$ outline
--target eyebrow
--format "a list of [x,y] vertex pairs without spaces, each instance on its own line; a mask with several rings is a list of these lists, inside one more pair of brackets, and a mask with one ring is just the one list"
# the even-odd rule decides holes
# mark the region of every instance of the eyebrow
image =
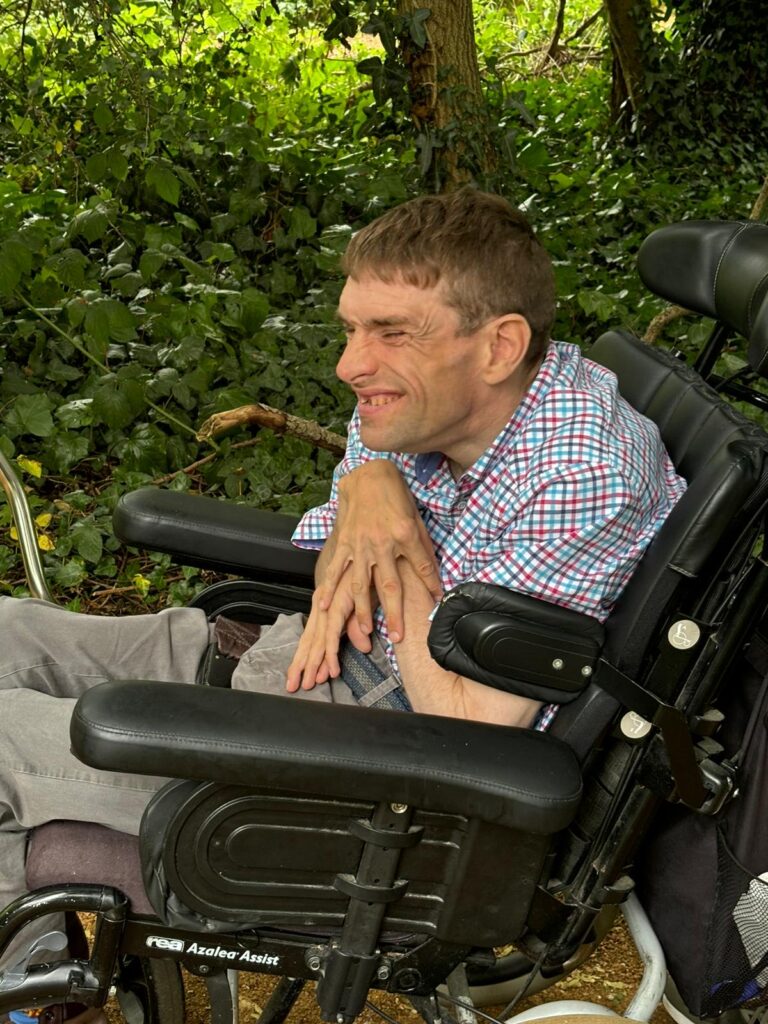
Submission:
[[[392,316],[390,317],[377,317],[368,319],[363,322],[363,326],[367,328],[374,328],[400,326],[412,323],[411,317],[403,316]],[[336,320],[344,326],[352,326],[349,322],[344,319],[337,310],[335,316]]]

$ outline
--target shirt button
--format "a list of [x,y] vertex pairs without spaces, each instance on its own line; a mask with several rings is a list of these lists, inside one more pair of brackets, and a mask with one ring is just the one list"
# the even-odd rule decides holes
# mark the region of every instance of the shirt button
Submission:
[[456,509],[463,511],[466,507],[468,502],[468,498],[460,498],[456,503]]

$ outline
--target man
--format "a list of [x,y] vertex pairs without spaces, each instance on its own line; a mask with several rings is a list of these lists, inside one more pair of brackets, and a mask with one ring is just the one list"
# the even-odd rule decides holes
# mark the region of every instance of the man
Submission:
[[[346,455],[336,470],[330,502],[304,516],[295,536],[296,544],[321,547],[312,609],[305,627],[294,619],[280,622],[240,660],[233,686],[412,709],[511,725],[546,727],[556,711],[443,670],[430,658],[426,644],[430,618],[441,593],[468,579],[501,584],[604,619],[648,544],[684,488],[652,425],[620,400],[612,374],[582,359],[576,346],[550,343],[555,297],[551,265],[524,218],[500,198],[465,189],[453,195],[418,199],[389,212],[355,236],[345,257],[346,282],[338,310],[348,341],[336,371],[358,396]],[[74,615],[39,602],[0,601],[0,627],[15,641],[0,673],[0,905],[23,891],[26,830],[53,818],[87,819],[135,834],[145,804],[162,780],[92,771],[75,760],[68,751],[68,722],[77,695],[107,677],[191,681],[209,639],[209,627],[198,609],[171,609],[157,615],[113,619]]]

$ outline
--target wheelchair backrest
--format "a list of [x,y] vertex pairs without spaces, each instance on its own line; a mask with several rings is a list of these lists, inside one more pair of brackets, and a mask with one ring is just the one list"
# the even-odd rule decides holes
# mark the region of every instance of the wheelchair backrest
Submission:
[[[680,359],[663,350],[649,346],[626,331],[612,331],[600,337],[588,356],[617,375],[620,392],[634,407],[655,422],[678,472],[687,480],[687,490],[648,549],[606,625],[605,659],[636,680],[656,648],[654,639],[672,615],[706,615],[714,595],[721,594],[729,575],[738,572],[758,533],[768,494],[768,475],[765,464],[768,436],[760,427],[735,410]],[[768,226],[691,222],[664,228],[650,236],[641,251],[642,277],[656,292],[702,314],[721,318],[729,328],[743,335],[749,343],[750,362],[756,369],[768,364]],[[569,742],[581,757],[586,757],[615,715],[619,703],[592,683],[578,701],[561,709],[552,731]]]

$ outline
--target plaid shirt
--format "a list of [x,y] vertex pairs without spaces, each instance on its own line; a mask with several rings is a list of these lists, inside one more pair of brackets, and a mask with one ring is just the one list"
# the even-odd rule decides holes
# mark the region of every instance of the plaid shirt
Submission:
[[[357,412],[350,423],[346,455],[335,470],[330,500],[305,514],[292,538],[297,547],[320,547],[332,530],[337,508],[338,478],[372,458],[386,458],[395,463],[413,495],[434,545],[445,592],[466,581],[484,582],[506,587],[605,620],[655,533],[685,489],[664,448],[655,425],[620,398],[614,373],[584,358],[576,345],[553,342],[529,391],[497,438],[458,481],[453,478],[446,458],[440,453],[416,455],[373,452],[361,445]],[[398,663],[380,610],[376,617],[376,629],[396,673]],[[536,728],[547,728],[557,708],[550,704],[540,713]]]

